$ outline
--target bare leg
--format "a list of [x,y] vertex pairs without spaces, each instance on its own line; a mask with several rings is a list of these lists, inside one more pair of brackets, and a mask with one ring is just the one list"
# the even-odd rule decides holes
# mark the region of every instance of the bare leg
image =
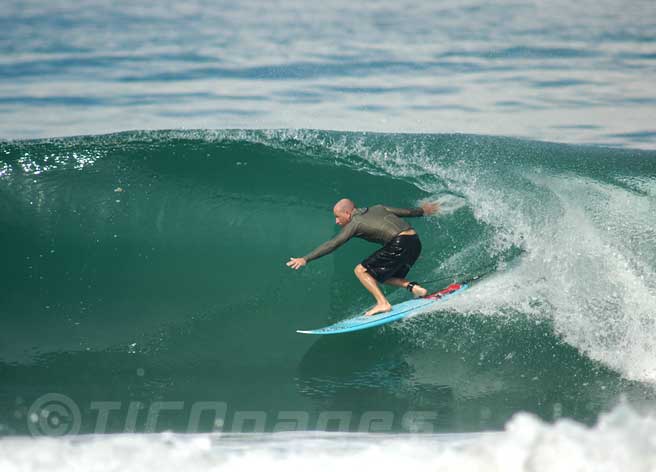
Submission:
[[376,300],[376,305],[366,312],[364,316],[370,316],[379,313],[386,312],[391,310],[391,305],[386,298],[378,286],[377,282],[366,270],[361,264],[358,264],[354,271],[356,275],[365,288],[373,295]]
[[[389,285],[398,286],[396,287],[406,288],[409,283],[408,279],[398,278],[388,278],[384,283]],[[427,296],[428,292],[426,289],[417,284],[413,288],[412,294],[419,297]]]

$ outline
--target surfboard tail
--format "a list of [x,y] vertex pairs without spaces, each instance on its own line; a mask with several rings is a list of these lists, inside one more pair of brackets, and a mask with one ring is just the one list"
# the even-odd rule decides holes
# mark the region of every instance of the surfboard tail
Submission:
[[461,289],[468,284],[464,283],[454,283],[443,289],[439,291],[425,296],[424,299],[436,300]]

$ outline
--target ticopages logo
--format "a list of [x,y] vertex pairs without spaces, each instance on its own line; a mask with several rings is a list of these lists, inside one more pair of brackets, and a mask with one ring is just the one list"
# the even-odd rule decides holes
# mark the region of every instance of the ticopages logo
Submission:
[[49,393],[38,398],[31,406],[28,412],[28,429],[33,436],[62,436],[79,433],[81,424],[81,414],[79,409],[73,400],[65,395],[57,393]]

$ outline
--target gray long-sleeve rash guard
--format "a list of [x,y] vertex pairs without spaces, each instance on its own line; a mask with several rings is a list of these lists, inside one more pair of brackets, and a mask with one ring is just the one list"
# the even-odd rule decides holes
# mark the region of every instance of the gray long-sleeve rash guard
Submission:
[[353,213],[351,221],[343,227],[340,233],[332,239],[324,243],[302,258],[308,262],[321,257],[330,253],[342,245],[352,237],[358,237],[372,242],[376,242],[384,245],[391,240],[401,232],[413,228],[399,217],[410,217],[423,216],[424,212],[422,208],[415,208],[411,209],[386,207],[382,205],[376,205],[368,208],[356,208]]

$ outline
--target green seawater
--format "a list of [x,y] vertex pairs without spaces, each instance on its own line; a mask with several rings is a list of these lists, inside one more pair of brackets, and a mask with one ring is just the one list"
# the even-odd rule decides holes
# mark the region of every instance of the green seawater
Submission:
[[[44,140],[0,142],[0,434],[28,434],[42,411],[32,406],[45,396],[78,409],[78,432],[189,431],[191,414],[201,401],[220,405],[221,415],[201,415],[194,432],[296,429],[358,430],[371,417],[386,418],[382,430],[452,432],[500,429],[516,411],[530,411],[547,420],[566,416],[589,424],[624,396],[641,405],[654,403],[656,312],[656,156],[655,152],[566,145],[488,136],[354,133],[304,130],[138,132]],[[285,266],[337,233],[331,206],[344,196],[364,207],[378,203],[411,207],[431,198],[444,204],[441,216],[411,219],[422,240],[423,252],[409,277],[437,288],[455,274],[474,274],[492,266],[495,273],[464,294],[419,317],[359,333],[319,338],[295,333],[296,329],[316,328],[359,313],[373,302],[353,274],[353,268],[378,246],[356,239],[296,272]],[[406,300],[407,292],[384,288],[391,302]]]

